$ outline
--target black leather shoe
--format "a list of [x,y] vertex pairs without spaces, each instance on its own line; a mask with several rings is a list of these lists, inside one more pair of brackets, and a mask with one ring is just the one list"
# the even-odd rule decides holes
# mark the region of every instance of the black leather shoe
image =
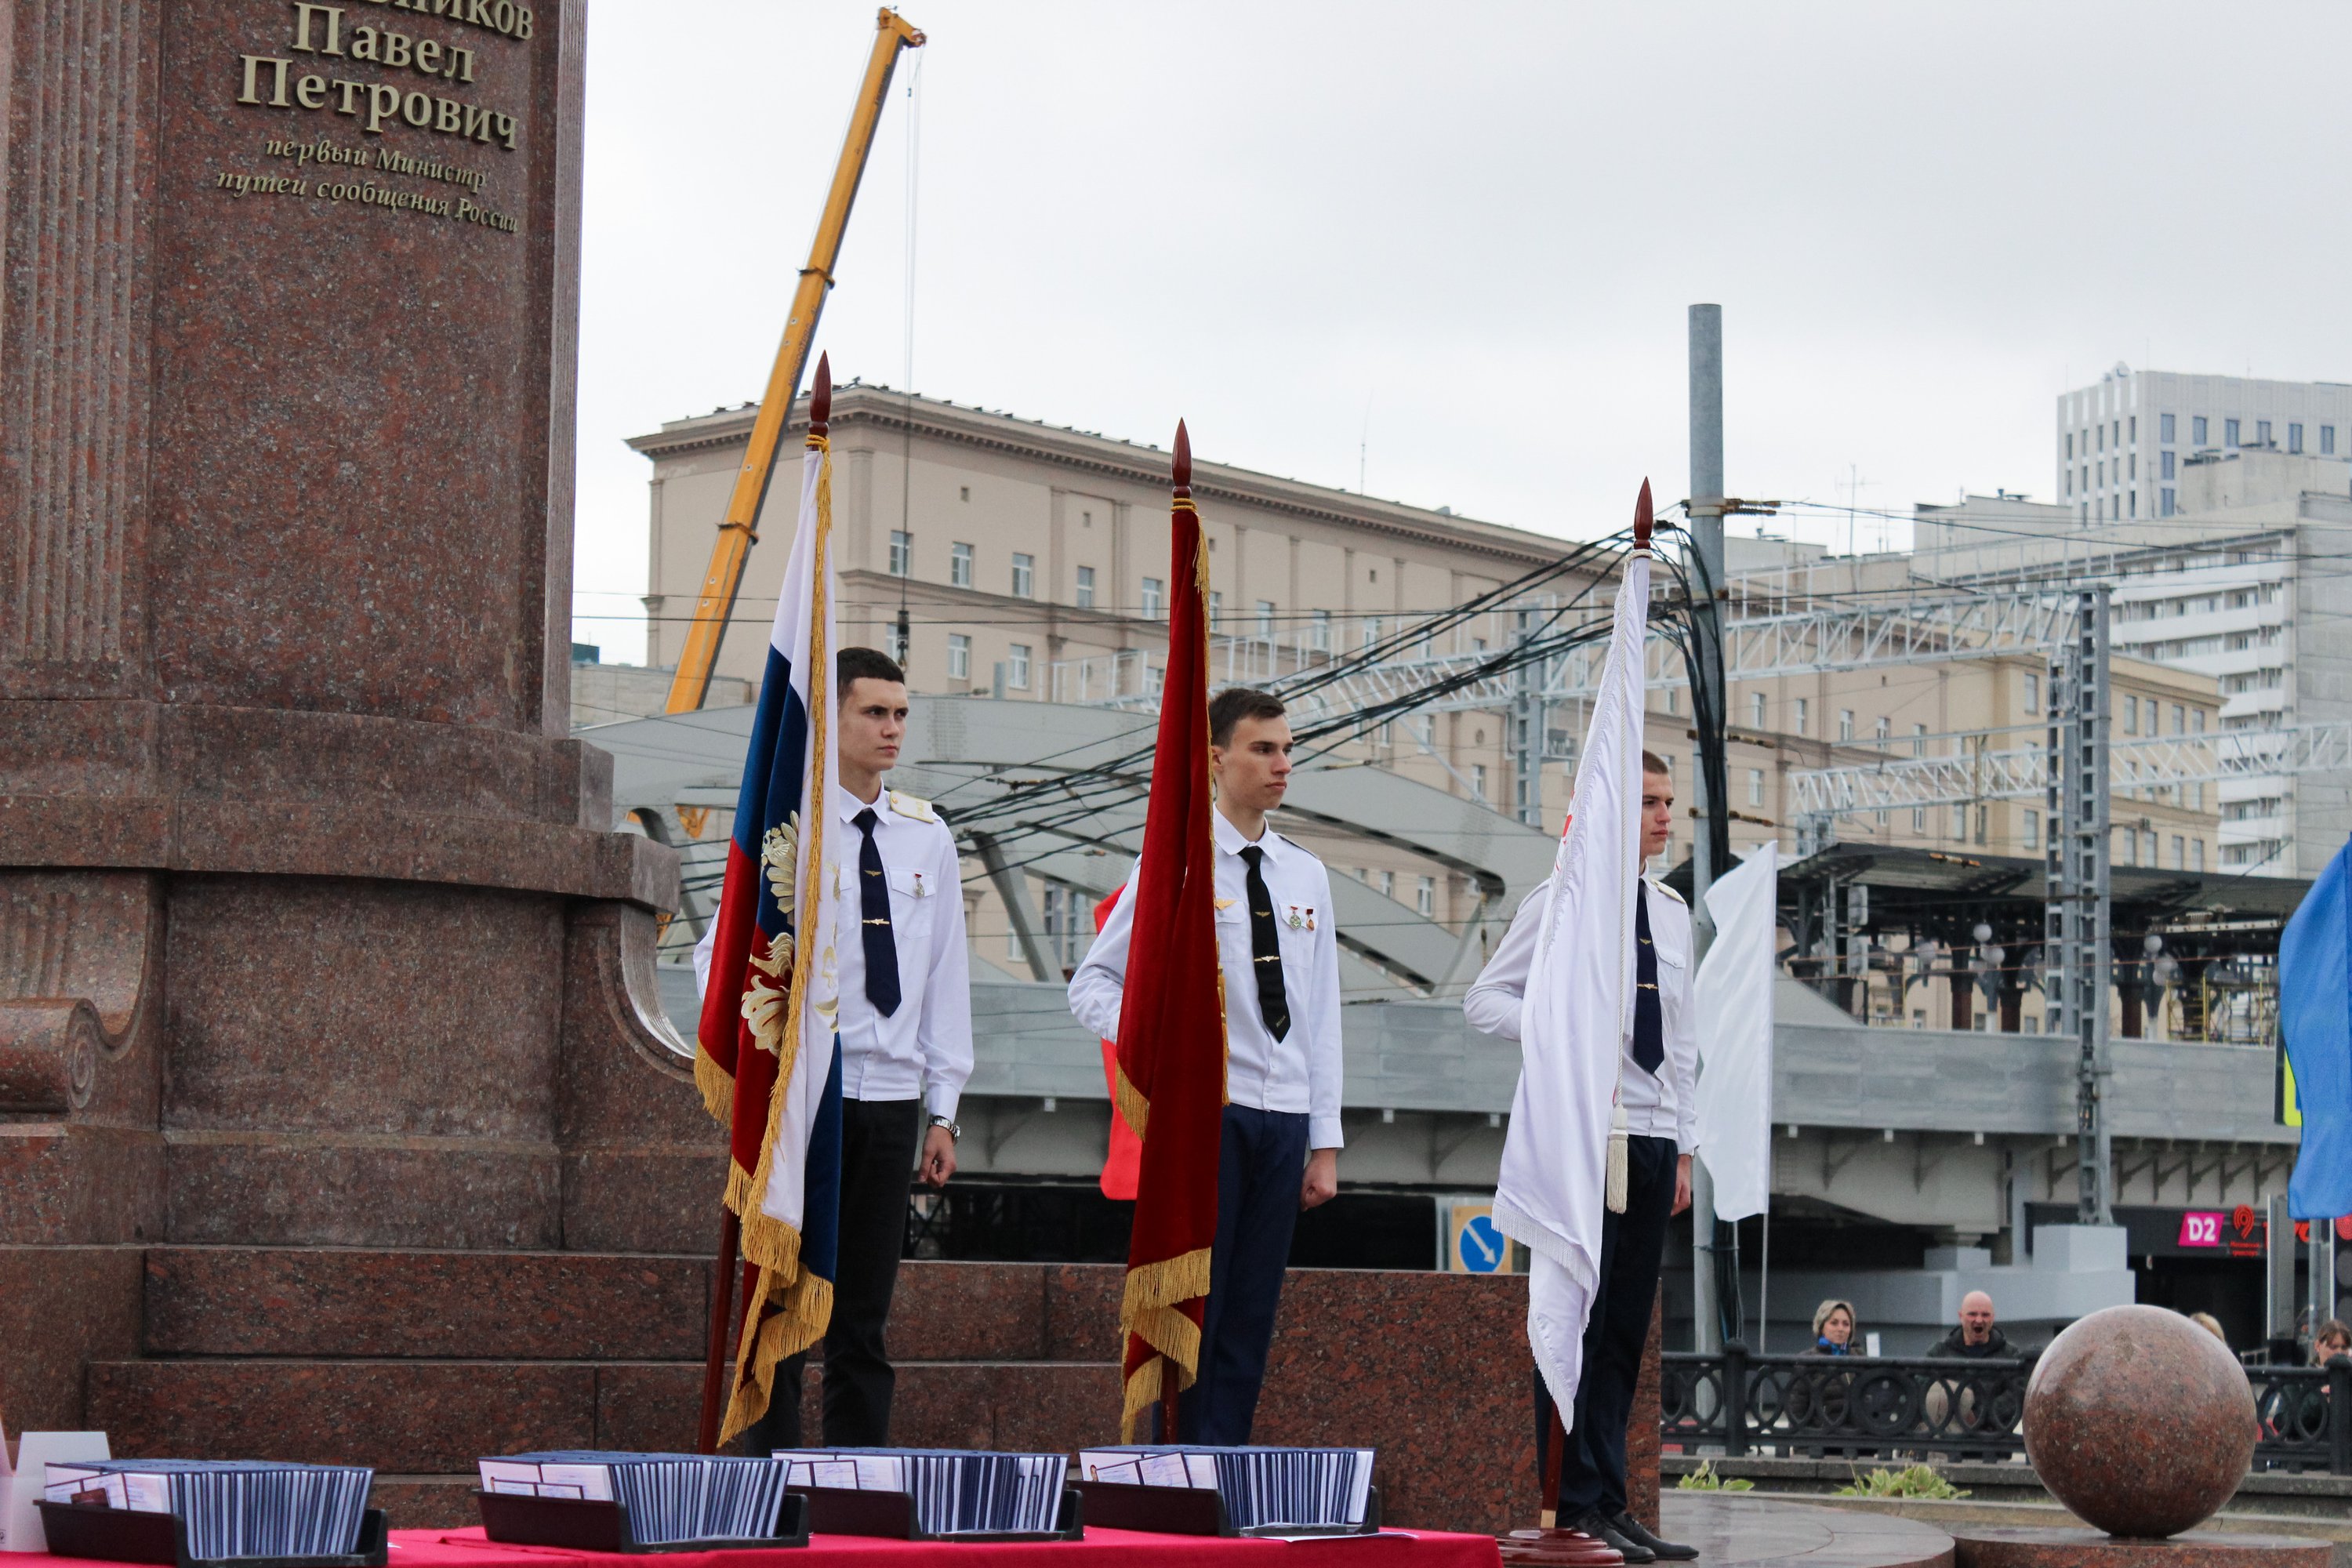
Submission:
[[1699,1552],[1697,1547],[1664,1541],[1654,1534],[1628,1511],[1621,1511],[1605,1522],[1614,1533],[1645,1550],[1655,1559],[1664,1561],[1686,1561],[1697,1559]]
[[1618,1529],[1616,1523],[1595,1509],[1574,1521],[1570,1526],[1621,1553],[1626,1563],[1649,1563],[1656,1560],[1656,1554],[1648,1547]]

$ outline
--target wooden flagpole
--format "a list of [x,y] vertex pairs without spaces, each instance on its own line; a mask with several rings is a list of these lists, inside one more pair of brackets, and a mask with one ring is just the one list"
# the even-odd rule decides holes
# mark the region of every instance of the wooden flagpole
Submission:
[[722,1206],[722,1227],[717,1258],[697,1452],[708,1455],[717,1451],[720,1424],[723,1375],[731,1323],[735,1277],[738,1270],[740,1217]]

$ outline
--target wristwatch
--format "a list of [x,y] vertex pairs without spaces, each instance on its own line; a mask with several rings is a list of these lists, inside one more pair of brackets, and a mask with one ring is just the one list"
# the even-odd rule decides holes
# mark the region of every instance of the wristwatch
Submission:
[[948,1117],[934,1113],[929,1117],[929,1126],[935,1128],[942,1128],[949,1131],[951,1141],[960,1142],[961,1129],[959,1124]]

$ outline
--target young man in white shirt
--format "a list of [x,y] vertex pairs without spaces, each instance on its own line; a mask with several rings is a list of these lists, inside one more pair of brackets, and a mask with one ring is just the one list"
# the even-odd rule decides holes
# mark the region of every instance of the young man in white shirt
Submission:
[[[1217,933],[1227,1033],[1227,1100],[1222,1121],[1218,1215],[1197,1381],[1180,1399],[1180,1440],[1235,1446],[1248,1442],[1297,1215],[1335,1195],[1341,1087],[1340,993],[1328,878],[1320,860],[1265,825],[1287,789],[1292,738],[1281,702],[1265,692],[1234,688],[1209,704]],[[1133,872],[1127,888],[1069,984],[1071,1011],[1092,1033],[1116,1039],[1131,929]]]
[[[959,857],[951,833],[929,802],[883,787],[883,774],[895,766],[909,710],[902,668],[877,649],[847,647],[836,658],[839,798],[835,801],[836,913],[843,1115],[838,1254],[823,1380],[823,1444],[827,1447],[886,1447],[895,1376],[885,1352],[884,1334],[906,1233],[911,1172],[934,1189],[943,1187],[956,1169],[956,1108],[973,1065],[967,944]],[[803,1447],[800,1402],[805,1352],[781,1363],[768,1412],[744,1436],[749,1453]],[[698,982],[707,975],[709,934],[697,951]]]
[[[1646,1530],[1627,1510],[1625,1432],[1658,1288],[1668,1221],[1690,1204],[1691,1152],[1696,1144],[1696,1047],[1691,911],[1678,894],[1645,877],[1636,902],[1637,986],[1633,1030],[1621,1044],[1618,1100],[1627,1114],[1629,1190],[1624,1214],[1604,1214],[1599,1282],[1583,1338],[1581,1375],[1562,1459],[1557,1521],[1622,1552],[1627,1563],[1695,1559],[1697,1549],[1663,1541]],[[1466,1021],[1486,1034],[1516,1041],[1522,1036],[1522,1006],[1540,926],[1539,885],[1522,904],[1502,943],[1464,1000]],[[1645,863],[1664,848],[1670,837],[1675,797],[1672,776],[1664,761],[1644,751],[1640,850]],[[1539,1374],[1535,1380],[1539,1448],[1549,1437],[1552,1402]]]

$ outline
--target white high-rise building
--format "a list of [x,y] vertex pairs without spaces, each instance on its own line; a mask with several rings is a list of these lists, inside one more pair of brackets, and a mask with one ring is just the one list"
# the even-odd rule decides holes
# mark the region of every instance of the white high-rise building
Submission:
[[2096,384],[2061,395],[2056,405],[2054,498],[2082,523],[2173,517],[2181,509],[2180,469],[2199,453],[2223,455],[2254,449],[2325,458],[2352,457],[2352,384],[2289,382],[2133,369],[2119,363]]

